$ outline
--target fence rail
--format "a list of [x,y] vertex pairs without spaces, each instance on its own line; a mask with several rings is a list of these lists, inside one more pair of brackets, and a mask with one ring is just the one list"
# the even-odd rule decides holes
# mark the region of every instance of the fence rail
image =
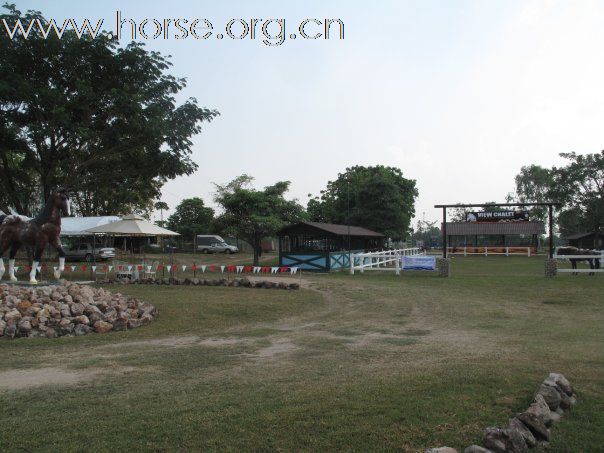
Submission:
[[350,272],[353,276],[357,270],[362,273],[367,270],[388,271],[394,271],[398,275],[400,274],[401,264],[401,258],[404,256],[412,256],[425,255],[425,252],[418,248],[404,248],[404,249],[381,251],[377,252],[357,253],[351,255],[350,264]]
[[465,256],[472,255],[481,255],[485,256],[494,255],[503,255],[507,256],[512,255],[527,255],[529,258],[533,253],[533,247],[507,246],[509,247],[497,246],[466,246],[462,247],[448,247],[447,251],[449,255],[461,255]]
[[[556,254],[552,258],[559,260],[569,260],[573,259],[580,260],[593,260],[597,259],[600,260],[604,260],[604,254],[596,255],[560,255]],[[563,273],[604,273],[604,268],[595,269],[585,268],[580,268],[575,269],[571,268],[558,268],[556,272]]]

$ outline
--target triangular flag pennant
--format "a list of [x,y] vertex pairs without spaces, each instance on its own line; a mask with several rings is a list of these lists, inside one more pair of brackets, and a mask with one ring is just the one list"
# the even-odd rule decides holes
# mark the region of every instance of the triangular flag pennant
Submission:
[[194,273],[197,269],[196,263],[195,265],[194,263],[191,267],[191,268]]
[[288,268],[284,266],[280,268],[280,272],[283,273],[287,272]]
[[120,270],[120,273],[123,269],[123,265],[118,265],[117,267],[119,272]]
[[137,270],[140,272],[144,271],[143,270],[143,265],[137,265]]
[[75,272],[77,268],[77,266],[72,266],[74,265],[70,266],[72,272]]
[[277,267],[272,267],[271,269],[271,273],[274,274],[276,274],[278,272],[279,268]]
[[97,266],[92,266],[92,272],[95,273],[97,268]]
[[16,274],[20,268],[19,266],[15,266],[14,268],[15,272]]
[[225,270],[225,266],[223,264],[222,266],[220,266],[221,271],[223,274]]
[[183,272],[185,272],[187,268],[187,265],[182,265],[181,267]]
[[172,265],[167,265],[166,268],[168,272],[169,273],[170,273],[172,269]]
[[111,265],[109,266],[108,267],[108,271],[111,272],[113,268],[113,266]]
[[164,268],[164,266],[160,264],[157,266],[157,271],[162,271]]
[[87,266],[86,265],[82,265],[81,268],[81,269],[84,273],[87,269]]
[[251,266],[245,266],[244,268],[244,272],[251,272],[253,269],[253,267]]
[[205,273],[206,267],[206,265],[202,265],[201,268],[202,273]]
[[261,267],[254,267],[254,268],[253,272],[256,273],[260,273],[261,271]]
[[152,268],[152,266],[148,265],[147,268],[147,273],[150,273]]
[[290,274],[292,274],[292,275],[297,273],[298,269],[297,267],[294,267],[290,268]]
[[209,267],[209,271],[211,272],[215,272],[215,265],[210,265]]
[[264,268],[263,266],[262,272],[265,273],[269,273],[270,271],[270,267],[266,266]]
[[237,269],[237,273],[242,273],[244,268],[244,266],[237,266],[236,269]]
[[26,273],[30,272],[31,270],[31,266],[27,265],[29,266],[25,266],[24,269]]
[[128,268],[128,272],[131,272],[133,267],[132,265],[128,265],[127,270]]

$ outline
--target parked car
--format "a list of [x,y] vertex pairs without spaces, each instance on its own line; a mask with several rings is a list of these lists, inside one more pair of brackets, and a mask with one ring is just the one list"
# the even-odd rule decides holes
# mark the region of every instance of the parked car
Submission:
[[197,235],[197,250],[203,253],[227,253],[231,254],[239,252],[238,247],[231,245],[227,244],[225,240],[221,237],[217,235]]
[[80,244],[73,249],[65,250],[67,260],[74,261],[85,261],[89,262],[107,260],[115,258],[116,254],[114,248],[99,247],[93,248],[92,244]]

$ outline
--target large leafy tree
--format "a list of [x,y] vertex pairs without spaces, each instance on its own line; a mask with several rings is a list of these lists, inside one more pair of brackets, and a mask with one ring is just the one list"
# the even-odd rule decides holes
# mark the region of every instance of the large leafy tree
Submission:
[[289,188],[290,181],[282,181],[266,187],[262,190],[257,190],[251,187],[253,178],[247,175],[243,175],[224,185],[216,185],[215,201],[219,204],[223,212],[216,220],[219,229],[242,239],[252,245],[254,252],[254,265],[258,265],[261,247],[261,240],[267,237],[274,236],[278,230],[290,223],[296,222],[305,217],[304,208],[294,200],[288,200],[283,197]]
[[[578,232],[593,231],[604,231],[604,151],[599,153],[580,155],[573,152],[559,154],[568,161],[566,165],[549,169],[534,165],[522,168],[520,173],[516,177],[516,193],[519,201],[530,202],[556,201],[563,204],[557,216],[559,230],[563,236]],[[539,217],[545,217],[545,211],[534,210],[535,214]]]
[[196,234],[204,234],[210,232],[214,216],[214,211],[211,207],[206,207],[202,199],[197,197],[185,199],[175,208],[175,212],[168,218],[167,222],[168,228],[177,232],[186,240],[192,240]]
[[409,233],[410,222],[415,212],[414,204],[418,193],[415,181],[404,177],[402,171],[398,168],[379,165],[370,167],[358,166],[347,168],[345,172],[338,175],[337,180],[328,182],[326,189],[321,192],[321,196],[310,199],[307,208],[311,220],[323,222],[344,224],[348,222],[353,225],[365,227],[379,232],[395,240],[404,239]]
[[[79,39],[74,30],[66,30],[61,39],[51,33],[46,39],[35,25],[26,39],[19,31],[12,39],[4,32],[0,37],[0,210],[14,209],[28,215],[57,185],[71,188],[74,211],[84,215],[115,214],[152,210],[152,202],[159,197],[161,187],[167,180],[194,172],[197,166],[190,158],[192,142],[191,137],[200,132],[202,122],[212,120],[219,112],[199,107],[193,98],[177,106],[174,96],[185,87],[185,80],[174,77],[167,72],[171,65],[167,58],[134,42],[124,47],[118,47],[118,42],[104,34]],[[5,14],[0,15],[11,27],[18,18],[25,24],[36,19],[46,23],[40,13],[31,11],[23,14],[12,5],[5,5]]]

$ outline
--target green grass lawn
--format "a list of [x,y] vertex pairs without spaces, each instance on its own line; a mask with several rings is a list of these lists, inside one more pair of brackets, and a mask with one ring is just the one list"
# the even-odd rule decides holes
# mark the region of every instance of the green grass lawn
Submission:
[[[579,403],[554,429],[548,451],[571,452],[603,451],[604,435],[604,275],[561,275],[553,280],[543,277],[543,257],[454,257],[452,279],[441,279],[431,273],[382,274],[378,273],[303,276],[308,289],[289,291],[217,287],[118,286],[109,288],[150,301],[159,308],[159,317],[150,325],[136,330],[85,337],[0,341],[0,450],[5,451],[42,450],[306,450],[382,450],[423,451],[426,447],[445,445],[461,448],[480,441],[485,427],[505,423],[509,417],[527,407],[537,386],[551,370],[565,374],[578,391]],[[2,380],[16,371],[54,384],[2,390]],[[55,380],[58,370],[74,378],[63,385]]]

